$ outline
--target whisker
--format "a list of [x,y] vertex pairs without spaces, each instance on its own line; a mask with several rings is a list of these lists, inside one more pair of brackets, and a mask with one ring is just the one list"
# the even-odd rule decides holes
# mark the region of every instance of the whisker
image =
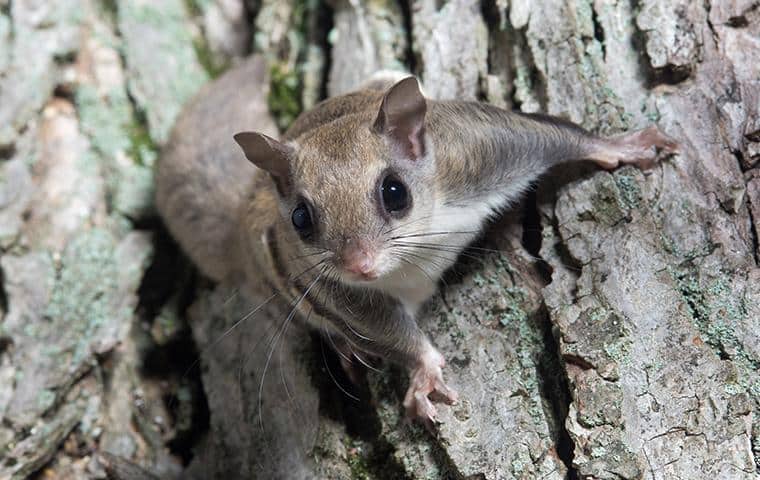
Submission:
[[396,246],[408,248],[417,248],[425,250],[429,250],[442,252],[456,254],[454,260],[460,255],[474,260],[482,262],[483,260],[482,258],[471,254],[465,253],[464,249],[460,250],[456,246],[455,248],[433,244],[413,243],[403,243]]
[[[315,297],[319,303],[319,296],[324,292],[325,294],[323,304],[328,305],[329,301],[327,289],[323,287],[329,283],[331,284],[331,280],[332,276],[335,272],[335,268],[332,266],[328,266],[325,277],[325,280],[320,284],[319,289],[316,293]],[[351,362],[350,358],[346,357],[346,356],[337,346],[334,342],[328,331],[324,325],[326,318],[322,316],[322,329],[328,334],[328,338],[330,341],[334,350],[347,361]]]
[[396,240],[401,239],[421,237],[434,236],[448,235],[461,234],[477,234],[481,232],[475,231],[436,231],[438,232],[417,233],[392,237],[388,240]]
[[263,433],[264,430],[263,417],[262,412],[263,398],[262,398],[265,379],[272,356],[277,344],[284,334],[289,324],[294,317],[299,306],[303,300],[322,276],[324,269],[307,287],[301,296],[297,300],[282,326],[273,339],[272,345],[266,359],[258,391],[258,401],[259,425]]
[[381,373],[381,370],[371,365],[352,349],[352,353],[353,357],[357,359],[362,365],[371,370],[378,373]]
[[[340,391],[353,400],[358,402],[360,399],[347,391],[338,381],[333,374],[328,364],[324,348],[324,342],[320,341],[321,350],[323,362],[330,377],[335,385],[338,387]],[[326,334],[327,334],[329,338],[329,332],[324,328]],[[338,351],[336,347],[336,353]]]
[[411,261],[402,257],[399,257],[402,261],[420,270],[423,274],[425,276],[431,281],[431,283],[435,284],[438,282],[436,282],[430,277],[429,273],[422,268],[422,267]]
[[322,251],[301,255],[293,257],[290,257],[286,260],[289,262],[296,260],[307,258],[320,255],[327,254],[330,252],[327,250],[320,250]]
[[341,317],[344,323],[351,332],[352,333],[357,337],[367,342],[374,342],[374,340],[369,337],[362,335],[351,326],[350,323]]
[[[327,280],[330,284],[331,291],[330,294],[333,304],[335,304],[337,297],[335,291],[337,289],[342,291],[343,297],[346,302],[344,306],[346,311],[347,311],[353,315],[351,308],[353,304],[347,297],[347,292],[340,283],[339,278],[339,273],[337,269],[333,268]],[[369,337],[365,336],[360,333],[342,316],[338,315],[350,332],[358,338],[367,342],[374,342],[374,340]]]
[[461,212],[446,212],[436,211],[431,213],[410,221],[403,223],[385,231],[383,234],[387,235],[395,231],[413,224],[417,223],[437,217],[441,217],[441,218],[461,215]]
[[[440,259],[445,261],[450,264],[456,260],[457,254],[449,257],[443,255],[439,255],[432,253],[427,253],[426,255],[422,255],[419,253],[409,250],[416,247],[405,245],[393,245],[393,248],[404,249],[400,251],[412,255],[419,258],[424,261],[430,263],[439,268],[444,268],[445,266],[443,264],[435,262],[430,257]],[[444,250],[443,253],[449,253]],[[398,251],[395,253],[399,253]]]
[[321,260],[315,264],[309,267],[297,275],[294,279],[296,279],[315,268],[323,264],[329,259],[327,258]]
[[[451,258],[440,255],[438,255],[427,253],[423,255],[413,251],[406,250],[406,249],[411,247],[396,247],[404,249],[404,250],[396,250],[395,254],[401,257],[405,255],[408,261],[409,257],[413,259],[417,259],[424,263],[428,263],[439,269],[439,280],[443,283],[445,287],[448,287],[448,283],[442,274],[449,268],[453,267],[455,258]],[[435,261],[430,258],[432,256],[446,261],[446,265]],[[432,283],[437,284],[437,282],[429,276],[427,277]]]
[[390,229],[383,232],[383,235],[387,235],[399,229],[418,222],[432,218],[435,214],[428,214],[417,219],[406,222],[396,226],[396,227]]
[[182,376],[183,380],[200,362],[203,355],[204,355],[221,341],[241,324],[254,315],[276,297],[280,294],[277,291],[267,298],[260,304],[238,320],[211,343],[202,349],[202,351],[198,353],[197,357],[193,362],[186,370]]
[[239,295],[239,288],[235,288],[230,294],[226,300],[221,304],[225,307],[227,307],[232,300]]
[[[532,254],[526,250],[518,248],[508,249],[497,249],[474,246],[465,246],[420,242],[397,242],[402,243],[407,247],[414,245],[424,249],[436,249],[440,251],[447,251],[453,253],[459,252],[462,256],[481,261],[485,260],[481,257],[470,255],[463,252],[468,251],[490,253],[505,255],[514,255],[518,254],[539,262],[546,261],[546,259]],[[581,269],[562,261],[562,266],[567,269],[580,272]]]
[[[185,378],[198,364],[203,356],[225,338],[240,325],[254,315],[281,293],[279,292],[274,292],[261,303],[235,322],[217,338],[199,352],[196,358],[181,377]],[[324,259],[308,268],[300,273],[288,279],[286,285],[289,285],[293,282],[312,269],[324,263],[328,259]],[[235,291],[225,302],[226,305],[239,292]]]

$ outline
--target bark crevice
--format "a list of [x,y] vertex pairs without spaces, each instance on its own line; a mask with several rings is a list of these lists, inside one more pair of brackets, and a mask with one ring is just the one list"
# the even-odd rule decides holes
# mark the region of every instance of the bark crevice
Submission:
[[566,367],[547,311],[543,310],[540,314],[539,324],[544,342],[545,352],[537,370],[540,379],[541,395],[550,407],[548,415],[554,425],[556,440],[556,450],[557,454],[567,469],[567,479],[572,480],[578,479],[578,472],[573,463],[575,445],[565,425],[567,420],[569,407],[572,401],[568,380],[565,373]]
[[[756,165],[760,134],[756,125],[758,2],[697,2],[554,0],[281,1],[277,0],[64,0],[49,4],[0,0],[0,339],[0,478],[22,479],[41,468],[59,478],[104,477],[110,466],[97,464],[105,451],[118,479],[243,477],[400,479],[637,478],[754,478],[760,471],[757,366],[760,185]],[[335,89],[351,89],[377,69],[408,69],[421,75],[430,97],[484,99],[499,106],[567,117],[596,132],[614,133],[656,124],[686,147],[648,176],[630,167],[614,172],[551,172],[521,210],[506,212],[451,271],[419,322],[448,361],[444,376],[461,395],[457,406],[440,405],[437,435],[405,422],[401,404],[407,373],[391,367],[369,374],[358,404],[345,398],[326,370],[348,391],[356,392],[323,342],[295,321],[283,332],[265,382],[261,382],[271,332],[279,331],[287,303],[274,301],[222,339],[225,331],[263,299],[242,299],[230,285],[212,286],[197,278],[161,226],[151,204],[152,167],[180,109],[217,70],[244,60],[252,44],[239,41],[247,31],[268,61],[270,105],[284,124]],[[266,112],[266,100],[258,99],[257,111]]]

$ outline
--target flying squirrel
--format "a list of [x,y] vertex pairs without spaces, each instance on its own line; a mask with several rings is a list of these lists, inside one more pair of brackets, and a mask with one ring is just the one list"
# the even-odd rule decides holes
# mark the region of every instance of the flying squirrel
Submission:
[[657,150],[676,154],[679,145],[655,126],[609,138],[599,137],[568,121],[545,115],[511,112],[483,102],[426,99],[413,75],[392,79],[387,75],[375,76],[356,91],[325,100],[299,116],[279,140],[272,137],[276,131],[262,105],[266,79],[265,61],[255,56],[206,86],[181,114],[159,162],[157,174],[157,207],[168,229],[203,274],[216,281],[231,280],[243,290],[274,292],[288,300],[301,318],[327,335],[345,363],[372,354],[407,368],[410,382],[403,403],[408,415],[428,423],[436,421],[436,408],[431,399],[454,403],[458,394],[443,379],[444,358],[417,324],[416,315],[422,305],[436,292],[438,281],[463,250],[480,235],[489,219],[515,202],[549,167],[577,160],[591,161],[608,170],[627,163],[648,169],[657,159]]

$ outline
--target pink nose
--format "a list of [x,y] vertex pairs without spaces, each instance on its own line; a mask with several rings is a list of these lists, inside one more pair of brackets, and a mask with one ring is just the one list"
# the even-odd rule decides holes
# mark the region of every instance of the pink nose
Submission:
[[353,239],[346,242],[341,252],[341,259],[344,269],[349,272],[365,277],[370,278],[374,277],[375,261],[374,254],[366,241],[362,240],[355,240]]

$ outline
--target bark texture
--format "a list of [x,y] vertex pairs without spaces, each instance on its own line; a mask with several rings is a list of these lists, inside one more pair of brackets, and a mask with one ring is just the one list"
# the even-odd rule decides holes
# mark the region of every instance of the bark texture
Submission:
[[[760,250],[760,7],[755,1],[475,0],[192,1],[0,0],[0,478],[162,478],[563,479],[760,478]],[[268,107],[281,128],[324,95],[345,92],[378,69],[407,69],[420,76],[427,96],[487,100],[500,106],[563,116],[606,135],[655,123],[681,142],[683,151],[645,174],[635,169],[552,171],[522,205],[492,225],[477,249],[468,250],[423,314],[424,327],[449,362],[444,375],[460,393],[459,405],[439,408],[442,422],[436,436],[404,420],[400,402],[407,382],[404,373],[384,365],[356,387],[344,376],[328,342],[288,318],[289,307],[262,290],[258,298],[244,298],[230,285],[212,286],[194,276],[156,220],[152,204],[152,167],[179,110],[203,84],[253,51],[264,54],[270,66]]]

